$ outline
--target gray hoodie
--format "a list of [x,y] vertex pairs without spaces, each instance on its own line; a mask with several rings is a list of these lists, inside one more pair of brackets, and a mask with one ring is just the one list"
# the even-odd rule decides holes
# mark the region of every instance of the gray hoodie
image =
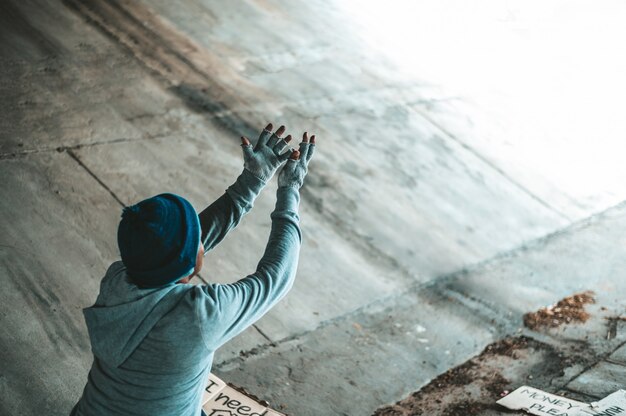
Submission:
[[[257,320],[285,295],[292,285],[297,266],[301,239],[298,214],[299,194],[296,187],[280,187],[277,192],[276,209],[271,213],[272,225],[266,250],[254,273],[232,284],[210,284],[206,285],[174,284],[158,288],[142,289],[130,282],[123,262],[116,262],[111,265],[101,283],[100,292],[94,305],[83,310],[91,341],[94,359],[82,397],[72,411],[72,415],[98,416],[102,415],[199,416],[202,395],[211,367],[214,351]],[[203,224],[203,241],[207,251],[219,242],[250,208],[263,183],[250,175],[242,174],[223,196],[208,208],[216,211],[211,224]]]

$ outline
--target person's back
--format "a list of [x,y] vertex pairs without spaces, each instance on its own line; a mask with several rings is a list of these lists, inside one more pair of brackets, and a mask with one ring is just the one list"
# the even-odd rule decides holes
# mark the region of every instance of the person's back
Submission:
[[[313,137],[310,144],[305,135],[299,151],[281,153],[290,137],[278,139],[284,127],[272,136],[270,124],[262,134],[254,150],[243,137],[245,170],[222,197],[194,218],[186,201],[176,195],[164,194],[130,208],[133,212],[123,217],[118,236],[123,261],[112,263],[102,281],[96,304],[84,311],[95,358],[82,396],[71,415],[164,415],[199,416],[202,394],[209,375],[215,350],[256,321],[287,293],[293,283],[301,240],[298,214],[299,192],[313,149]],[[191,285],[187,282],[202,267],[202,255],[220,242],[250,208],[257,195],[279,166],[291,154],[291,159],[279,174],[276,208],[272,214],[272,228],[266,250],[254,273],[232,284]],[[191,256],[181,243],[172,258],[169,254],[153,257],[145,270],[137,270],[138,259],[145,259],[144,247],[136,247],[146,238],[145,211],[154,204],[158,205],[159,221],[155,221],[154,208],[149,216],[151,229],[162,229],[163,218],[173,218],[171,211],[184,206],[182,223],[187,225],[185,241],[195,235],[200,246],[196,259],[189,262]],[[166,230],[165,241],[181,230]],[[132,235],[127,237],[128,228]]]

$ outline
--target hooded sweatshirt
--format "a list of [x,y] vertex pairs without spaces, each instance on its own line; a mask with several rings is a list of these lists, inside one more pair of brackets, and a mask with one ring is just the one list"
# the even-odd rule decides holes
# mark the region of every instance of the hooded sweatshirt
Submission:
[[[129,278],[124,264],[120,261],[112,263],[101,282],[100,292],[94,305],[83,310],[91,342],[94,359],[82,397],[72,411],[72,416],[129,415],[174,416],[200,416],[202,395],[211,367],[214,350],[255,322],[286,294],[292,285],[298,261],[301,238],[298,213],[299,193],[295,187],[279,187],[276,206],[271,215],[272,223],[268,244],[255,272],[232,284],[209,284],[205,285],[173,284],[157,288],[138,288]],[[245,170],[227,192],[206,210],[214,213],[208,223],[202,224],[204,245],[206,251],[215,246],[252,206],[253,201],[265,184]]]

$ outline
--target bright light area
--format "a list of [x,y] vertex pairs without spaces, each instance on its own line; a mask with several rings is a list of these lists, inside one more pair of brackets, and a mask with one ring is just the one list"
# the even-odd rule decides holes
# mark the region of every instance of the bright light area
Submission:
[[626,1],[454,1],[450,0],[412,1],[387,0],[381,1],[352,0],[339,2],[360,28],[359,33],[367,46],[378,51],[410,79],[439,84],[447,96],[459,97],[459,113],[444,116],[470,120],[452,128],[455,135],[470,145],[542,198],[557,191],[563,194],[557,205],[579,204],[570,214],[574,217],[605,208],[626,198],[626,41]]

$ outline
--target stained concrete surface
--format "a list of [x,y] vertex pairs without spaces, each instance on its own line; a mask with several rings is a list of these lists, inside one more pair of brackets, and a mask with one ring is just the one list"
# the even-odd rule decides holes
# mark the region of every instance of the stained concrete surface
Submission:
[[[614,364],[608,366],[600,357],[587,354],[580,345],[581,339],[567,339],[563,338],[539,341],[531,336],[511,336],[490,344],[477,356],[466,362],[441,374],[424,387],[395,404],[378,409],[374,416],[403,416],[429,414],[435,416],[486,416],[523,415],[528,413],[521,411],[511,411],[496,403],[500,398],[522,386],[527,386],[586,403],[591,403],[600,400],[623,386],[615,376],[624,371],[625,367]],[[542,411],[547,414],[566,414],[568,409],[547,405]],[[577,382],[580,390],[571,389]],[[624,343],[623,328],[620,342]],[[573,376],[574,381],[565,386]]]
[[[403,397],[440,373],[476,354],[487,344],[517,330],[522,314],[580,289],[597,290],[600,304],[614,312],[625,306],[620,297],[622,207],[567,228],[571,223],[626,199],[613,178],[623,175],[618,164],[608,164],[616,170],[588,176],[580,192],[566,179],[580,176],[580,165],[566,158],[556,178],[527,140],[537,134],[556,161],[571,148],[565,140],[545,136],[559,127],[565,137],[580,137],[557,116],[553,125],[517,130],[523,106],[503,121],[483,106],[501,95],[503,106],[510,104],[512,94],[460,95],[455,82],[430,75],[427,63],[440,64],[437,55],[420,41],[424,72],[410,73],[386,51],[370,45],[361,12],[372,5],[346,10],[346,5],[329,1],[298,3],[274,1],[214,4],[206,1],[33,1],[5,1],[0,7],[0,67],[1,75],[0,158],[3,221],[0,248],[3,257],[2,334],[0,401],[4,414],[67,413],[79,395],[92,359],[80,309],[95,300],[99,279],[116,255],[115,230],[121,206],[159,192],[174,191],[187,196],[198,210],[220,195],[242,169],[238,135],[253,137],[269,121],[286,124],[290,132],[315,131],[320,144],[302,195],[303,250],[296,283],[291,294],[263,319],[218,352],[215,364],[220,376],[282,405],[295,414],[363,414]],[[254,210],[206,260],[203,281],[233,281],[252,270],[266,242],[275,186],[272,182],[258,200]],[[586,162],[601,163],[600,156],[619,153],[620,125],[613,123],[614,129],[602,138],[602,152]],[[423,3],[415,16],[441,18],[433,4]],[[590,343],[589,350],[599,354],[612,344]],[[593,16],[615,32],[613,17]],[[615,93],[623,86],[615,79]]]
[[[61,407],[66,413],[70,401],[82,387],[81,377],[75,377],[91,365],[90,351],[81,309],[97,292],[103,265],[115,258],[114,234],[118,205],[97,184],[92,177],[76,164],[67,153],[52,152],[5,160],[0,164],[2,197],[0,202],[3,213],[1,247],[1,272],[3,287],[0,296],[2,306],[1,345],[2,372],[0,410],[2,414],[34,414],[37,407],[42,411],[59,412],[54,408]],[[84,193],[82,189],[93,189],[89,194]]]
[[621,365],[607,362],[600,362],[588,371],[568,384],[568,388],[575,391],[579,391],[602,398],[610,394],[619,389],[623,388],[626,382],[626,367]]
[[626,345],[625,345],[615,351],[610,357],[610,360],[617,363],[626,365]]
[[[0,121],[0,153],[5,154],[52,149],[57,147],[145,137],[147,132],[133,127],[133,117],[149,111],[161,111],[166,104],[166,97],[140,67],[119,54],[109,53],[117,48],[109,43],[98,33],[59,4],[44,1],[36,3],[3,2],[0,8],[0,41],[2,48],[0,91],[3,98],[3,115]],[[135,91],[141,91],[141,102],[136,102],[134,97],[125,90],[125,85],[133,85]]]
[[[308,414],[372,414],[380,402],[391,403],[426,385],[436,376],[474,356],[490,343],[509,334],[523,334],[557,350],[568,363],[558,370],[544,372],[551,363],[536,367],[533,380],[533,360],[542,360],[539,353],[516,365],[520,369],[511,372],[509,390],[527,384],[553,391],[562,388],[598,399],[626,384],[625,367],[616,363],[594,363],[609,356],[626,342],[626,325],[620,325],[613,337],[607,339],[609,318],[624,315],[626,311],[622,295],[626,289],[626,280],[616,277],[626,256],[626,245],[618,243],[626,226],[626,205],[618,207],[513,252],[492,259],[471,269],[456,273],[410,290],[397,297],[389,297],[345,316],[322,328],[274,348],[268,348],[255,357],[232,361],[218,366],[220,376],[244,385],[257,385],[273,394],[267,400],[283,404],[286,411]],[[597,304],[586,307],[593,318],[584,325],[571,325],[534,332],[523,328],[522,311],[533,311],[542,305],[551,303],[581,287],[597,287]],[[456,380],[460,391],[470,393],[470,381]],[[315,396],[309,397],[309,386],[315,386]],[[593,250],[603,250],[604,256],[595,254]],[[442,392],[440,399],[446,402],[446,394]],[[334,370],[341,365],[341,373]],[[588,254],[577,252],[584,249]]]

